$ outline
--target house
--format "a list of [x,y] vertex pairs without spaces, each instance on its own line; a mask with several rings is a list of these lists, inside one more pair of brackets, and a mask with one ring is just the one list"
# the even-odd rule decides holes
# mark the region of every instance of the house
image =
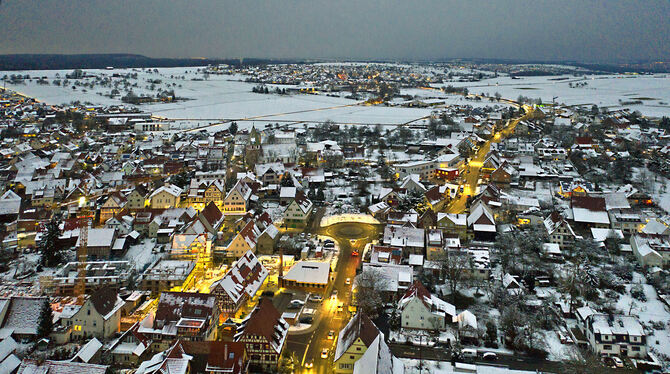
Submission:
[[126,203],[126,197],[119,193],[110,194],[100,208],[100,222],[106,222],[111,218],[117,215],[124,207]]
[[222,228],[224,220],[224,215],[217,206],[215,202],[211,201],[201,211],[198,215],[198,219],[209,233],[214,234],[218,233],[221,228]]
[[280,287],[295,288],[316,293],[325,293],[327,287],[330,279],[330,262],[303,261],[299,261],[286,273],[280,281]]
[[424,200],[426,204],[432,211],[437,212],[443,209],[449,201],[444,186],[435,186],[424,192]]
[[405,176],[402,180],[400,184],[400,188],[405,190],[409,192],[417,192],[424,193],[428,189],[424,185],[420,180],[420,175],[416,174],[412,174]]
[[[88,232],[87,249],[87,255],[89,260],[105,260],[110,258],[112,248],[116,240],[117,234],[116,230],[112,228],[89,228]],[[79,247],[81,242],[81,238],[77,239],[76,247]]]
[[595,354],[605,356],[615,356],[635,358],[647,358],[647,338],[643,327],[635,316],[598,314],[594,313],[585,318],[585,334],[592,350]]
[[237,229],[242,225],[240,230],[225,247],[217,247],[216,251],[222,252],[224,256],[238,258],[248,250],[250,250],[255,253],[260,250],[267,254],[273,254],[274,246],[279,236],[278,229],[274,225],[268,213],[264,212],[254,220],[250,219],[246,221],[242,220],[235,224]]
[[165,184],[154,191],[148,198],[150,207],[153,209],[166,209],[178,207],[181,200],[182,189],[174,185],[170,184]]
[[190,341],[215,340],[218,322],[216,315],[216,299],[215,295],[191,292],[170,292],[161,293],[155,313],[149,313],[141,322],[137,332],[150,336],[152,340],[165,349],[167,344],[177,338]]
[[180,340],[165,349],[164,351],[154,354],[150,360],[143,361],[134,373],[135,374],[189,374],[190,372],[192,356],[185,353]]
[[374,204],[368,207],[368,210],[372,216],[378,220],[383,221],[385,221],[390,210],[390,206],[385,202],[382,201]]
[[89,363],[95,364],[96,363],[100,363],[101,359],[102,351],[103,344],[99,340],[94,337],[81,347],[79,350],[71,360],[72,362]]
[[269,369],[278,367],[279,359],[285,346],[289,325],[281,316],[270,300],[266,298],[262,298],[257,306],[237,327],[233,340],[244,344],[246,348],[250,365],[259,368]]
[[223,202],[225,194],[225,186],[223,181],[219,179],[206,180],[202,181],[196,179],[192,179],[188,189],[187,202],[189,206],[194,208],[197,210],[201,210],[212,202],[220,209],[223,209]]
[[139,332],[140,322],[135,322],[130,328],[122,333],[120,337],[111,342],[106,352],[111,357],[111,361],[114,365],[122,367],[134,367],[139,363],[146,360],[149,354],[152,341],[149,336]]
[[523,288],[517,280],[511,274],[507,273],[503,276],[502,283],[503,289],[505,289],[509,294],[514,295],[518,295],[524,292]]
[[403,256],[407,257],[411,254],[419,254],[423,255],[425,250],[425,240],[424,229],[422,229],[411,227],[387,225],[385,228],[382,243],[387,246],[391,246],[401,248],[403,251]]
[[609,216],[607,211],[605,198],[586,196],[572,196],[571,201],[572,214],[574,222],[590,228],[594,227],[599,228],[609,228],[610,224]]
[[[363,268],[362,273],[371,272],[376,277],[380,277],[384,280],[381,285],[382,288],[378,290],[381,294],[382,298],[385,302],[393,302],[400,298],[412,284],[414,280],[414,270],[411,266],[395,264],[390,262],[379,261],[376,263],[363,263]],[[391,252],[391,258],[395,257]]]
[[467,214],[437,213],[437,227],[444,232],[445,236],[456,237],[462,240],[467,240]]
[[357,373],[364,374],[404,374],[404,365],[400,360],[393,356],[385,342],[384,335],[364,313],[360,312],[352,317],[345,327],[339,331],[334,359],[334,373],[339,374]]
[[87,298],[82,305],[78,305],[74,304],[65,306],[60,316],[61,324],[72,328],[71,335],[73,339],[82,339],[93,337],[100,339],[107,339],[120,331],[121,308],[123,307],[124,302],[113,288],[107,286],[100,288]]
[[284,213],[284,225],[289,228],[305,228],[313,210],[313,203],[300,191],[296,193],[295,197],[287,207]]
[[147,202],[148,191],[146,189],[144,185],[137,185],[126,197],[126,201],[125,208],[129,209],[134,211],[144,209],[148,205]]
[[210,293],[215,295],[218,310],[220,314],[219,320],[234,316],[242,305],[255,297],[268,275],[268,270],[260,263],[255,255],[251,251],[247,251],[245,255],[239,258],[226,274],[220,279],[212,284],[209,289]]
[[65,374],[69,373],[92,374],[105,374],[110,366],[67,361],[53,361],[49,360],[43,361],[39,361],[24,359],[21,363],[16,374],[34,374],[38,373],[51,374]]
[[18,341],[33,341],[37,336],[37,330],[42,309],[44,305],[49,300],[45,297],[12,296],[10,299],[0,299],[0,319],[2,330],[5,334],[9,335]]
[[473,232],[474,240],[490,241],[494,241],[496,234],[496,224],[493,212],[490,209],[486,204],[479,200],[471,209],[471,213],[467,216],[467,227]]
[[630,241],[631,248],[635,257],[640,265],[647,267],[662,267],[670,263],[670,241],[666,238],[650,235],[638,234],[631,236]]
[[431,262],[440,258],[444,252],[445,243],[443,234],[442,230],[432,229],[425,230],[426,234],[426,259]]
[[256,164],[255,167],[255,173],[259,180],[266,186],[272,184],[279,184],[281,181],[281,179],[285,172],[285,166],[281,163],[278,162],[274,163]]
[[415,281],[405,293],[405,294],[398,302],[398,307],[401,317],[401,327],[405,329],[414,329],[440,331],[444,330],[449,323],[451,323],[456,316],[456,311],[453,305],[444,301],[433,295],[422,285],[420,281]]
[[17,218],[20,211],[21,204],[22,200],[21,197],[11,190],[7,190],[0,198],[0,221],[11,221]]
[[549,239],[549,243],[556,244],[563,250],[568,246],[573,244],[577,236],[568,222],[559,212],[552,212],[544,221],[544,226]]
[[190,364],[191,373],[220,374],[247,374],[249,369],[249,357],[244,344],[239,342],[213,341],[180,341],[184,353],[192,357]]
[[251,188],[247,184],[240,180],[237,181],[237,182],[225,197],[223,205],[225,215],[242,215],[246,213],[249,207],[249,203],[251,198],[252,192]]

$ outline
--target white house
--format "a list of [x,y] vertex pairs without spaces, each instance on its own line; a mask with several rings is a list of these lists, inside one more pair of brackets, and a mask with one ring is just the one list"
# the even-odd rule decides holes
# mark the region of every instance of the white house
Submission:
[[422,285],[420,281],[415,281],[407,290],[405,294],[398,302],[398,308],[401,314],[401,327],[407,329],[440,330],[445,330],[448,323],[451,323],[456,315],[455,307],[451,304],[444,301],[433,295]]

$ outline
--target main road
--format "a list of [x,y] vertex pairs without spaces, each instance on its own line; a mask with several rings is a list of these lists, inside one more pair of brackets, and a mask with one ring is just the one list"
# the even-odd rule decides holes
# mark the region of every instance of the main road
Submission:
[[[317,234],[332,237],[337,243],[339,247],[339,257],[335,272],[335,279],[331,286],[324,295],[324,300],[318,307],[318,313],[312,327],[302,332],[289,333],[284,353],[285,357],[293,357],[295,361],[294,373],[318,373],[323,374],[332,372],[332,364],[339,331],[345,326],[350,317],[348,309],[351,299],[351,292],[354,278],[366,244],[378,238],[381,229],[377,225],[362,223],[339,223],[319,228]],[[321,358],[323,348],[328,349],[328,358]],[[332,339],[327,338],[329,331],[333,331],[334,335]],[[311,361],[314,368],[305,368],[306,364]],[[341,302],[343,306],[342,311],[338,311],[338,306]],[[353,249],[361,255],[352,256]],[[336,289],[338,294],[331,297]],[[346,284],[346,279],[350,279],[350,284]]]
[[460,186],[464,189],[459,196],[451,201],[444,210],[447,212],[457,214],[463,213],[467,207],[467,197],[475,195],[483,164],[490,149],[492,143],[497,143],[512,134],[518,123],[531,117],[533,110],[531,107],[525,106],[526,114],[520,117],[508,121],[503,128],[494,132],[493,136],[482,145],[464,168],[464,179]]

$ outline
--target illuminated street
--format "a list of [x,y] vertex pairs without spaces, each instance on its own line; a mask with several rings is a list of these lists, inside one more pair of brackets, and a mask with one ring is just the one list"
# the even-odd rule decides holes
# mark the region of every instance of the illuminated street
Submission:
[[[357,267],[359,266],[365,245],[371,241],[376,239],[379,234],[379,226],[361,223],[338,223],[319,230],[319,234],[329,236],[335,239],[340,248],[340,256],[336,270],[336,277],[331,287],[324,295],[324,300],[319,308],[321,315],[314,320],[319,324],[304,332],[289,334],[286,349],[284,354],[288,356],[294,355],[301,367],[294,372],[299,373],[330,373],[339,330],[347,323],[351,315],[348,311],[349,304],[351,300],[351,291]],[[323,348],[329,348],[329,355],[327,359],[321,359],[321,352]],[[313,358],[314,365],[312,369],[305,368],[303,364]],[[335,331],[335,338],[330,341],[327,337],[329,330]],[[339,303],[343,303],[343,311],[338,313],[337,308]],[[351,253],[354,249],[359,252],[360,256],[352,256]],[[338,291],[337,298],[331,298],[334,289]],[[351,278],[352,284],[347,286],[345,282],[347,278]]]

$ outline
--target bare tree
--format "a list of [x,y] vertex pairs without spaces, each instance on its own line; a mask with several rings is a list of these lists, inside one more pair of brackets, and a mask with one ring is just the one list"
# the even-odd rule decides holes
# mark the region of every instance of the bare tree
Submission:
[[383,303],[382,291],[388,286],[388,280],[385,274],[380,270],[368,266],[361,274],[357,276],[355,281],[356,287],[358,305],[359,309],[373,319],[378,315],[378,311]]
[[468,272],[472,269],[473,265],[472,256],[467,252],[446,251],[437,260],[440,267],[441,277],[447,281],[451,295],[451,302],[455,303],[456,292],[465,279]]

